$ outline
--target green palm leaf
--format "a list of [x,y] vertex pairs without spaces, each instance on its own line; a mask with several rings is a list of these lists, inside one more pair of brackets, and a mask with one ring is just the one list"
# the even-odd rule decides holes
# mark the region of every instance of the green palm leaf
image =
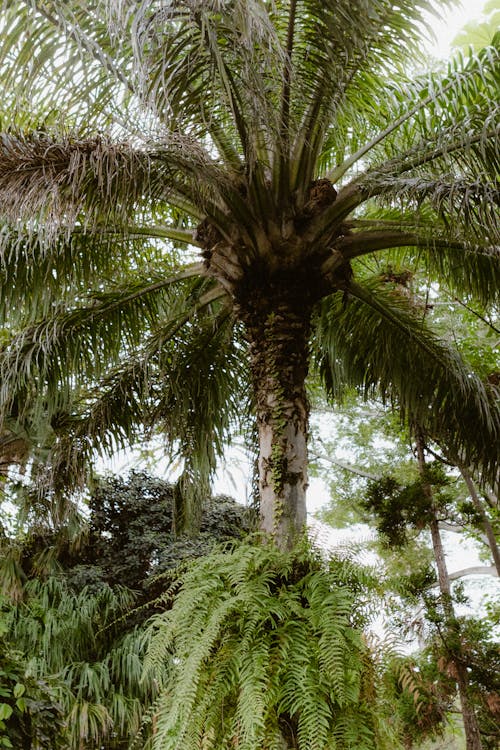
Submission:
[[[4,289],[1,364],[4,417],[16,417],[21,403],[27,420],[69,414],[68,446],[99,445],[97,424],[103,424],[102,448],[127,440],[155,420],[170,438],[211,465],[231,422],[240,393],[236,382],[249,383],[261,442],[261,493],[272,505],[293,479],[297,518],[305,518],[308,341],[313,311],[338,290],[353,299],[345,312],[331,312],[346,340],[332,340],[326,323],[319,330],[326,371],[357,379],[425,418],[430,431],[443,430],[477,464],[491,472],[494,459],[484,437],[465,433],[476,412],[488,436],[497,438],[496,415],[483,385],[398,301],[352,280],[375,257],[404,257],[453,291],[487,307],[498,299],[499,262],[498,211],[499,132],[496,125],[499,71],[498,40],[475,56],[458,56],[446,69],[410,76],[403,69],[408,50],[416,57],[419,35],[434,4],[428,2],[280,0],[272,4],[251,0],[229,3],[100,1],[14,0],[1,10],[3,82],[11,92],[0,109],[11,125],[0,141],[0,212],[4,234],[0,248],[0,290]],[[195,247],[202,252],[196,278],[173,281],[194,259]],[[361,320],[380,337],[378,348],[367,342]],[[416,373],[422,360],[421,383],[403,379],[403,371]],[[332,344],[347,358],[342,368],[336,363]],[[236,389],[233,401],[221,397],[227,388]],[[111,416],[119,404],[124,417]],[[193,347],[204,348],[198,361]],[[210,429],[210,413],[219,427]]]
[[373,395],[393,401],[407,418],[421,424],[427,433],[452,445],[472,464],[481,465],[494,483],[498,464],[498,449],[500,433],[500,417],[491,392],[464,362],[454,348],[437,339],[423,322],[414,306],[401,294],[383,288],[378,282],[350,285],[352,297],[345,306],[338,296],[324,301],[318,318],[317,337],[318,365],[330,393],[335,394],[346,384],[362,387],[366,397]]
[[176,455],[194,467],[199,481],[208,480],[216,468],[216,463],[232,434],[242,428],[242,421],[247,415],[247,375],[241,360],[239,346],[234,344],[231,337],[234,321],[226,308],[222,307],[217,315],[193,321],[173,333],[171,326],[155,332],[140,351],[119,364],[110,374],[99,382],[99,387],[81,395],[80,403],[73,404],[73,411],[60,411],[51,419],[57,437],[46,460],[53,484],[62,488],[85,482],[97,451],[102,455],[110,455],[118,448],[124,448],[159,430],[166,441],[171,455]]

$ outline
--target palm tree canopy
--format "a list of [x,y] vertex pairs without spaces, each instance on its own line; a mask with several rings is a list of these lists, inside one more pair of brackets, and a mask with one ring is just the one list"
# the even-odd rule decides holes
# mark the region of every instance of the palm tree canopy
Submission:
[[340,377],[395,399],[432,434],[443,434],[463,456],[491,478],[497,470],[500,421],[491,390],[477,379],[451,346],[432,335],[411,298],[387,294],[377,279],[388,260],[424,270],[455,295],[476,298],[484,307],[498,302],[500,271],[498,206],[500,157],[498,121],[499,41],[472,57],[459,56],[438,72],[406,74],[403,65],[418,58],[418,38],[437,3],[382,0],[234,0],[133,2],[129,0],[10,0],[0,14],[3,99],[0,151],[0,306],[4,319],[0,408],[8,416],[50,419],[57,434],[58,466],[77,467],[95,446],[128,440],[142,424],[160,421],[172,442],[201,469],[209,471],[252,386],[251,402],[260,427],[261,485],[284,497],[292,487],[308,484],[305,469],[295,466],[292,454],[305,463],[308,407],[304,386],[311,349],[331,391]]

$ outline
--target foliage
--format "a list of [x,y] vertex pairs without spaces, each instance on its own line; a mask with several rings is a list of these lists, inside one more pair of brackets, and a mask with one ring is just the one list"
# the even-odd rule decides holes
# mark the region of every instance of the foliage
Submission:
[[490,390],[458,356],[454,346],[434,336],[410,296],[390,290],[372,261],[411,273],[418,267],[460,299],[489,308],[498,298],[498,223],[495,208],[499,149],[494,122],[498,85],[498,42],[474,55],[456,57],[444,70],[408,77],[403,66],[415,58],[428,2],[344,1],[201,3],[190,0],[173,4],[80,0],[13,0],[3,4],[0,20],[6,42],[0,53],[5,96],[0,113],[6,124],[0,156],[1,413],[3,422],[29,434],[36,449],[50,449],[51,479],[60,486],[79,482],[96,449],[109,453],[159,426],[190,471],[207,480],[228,437],[249,406],[256,413],[262,380],[250,372],[263,338],[251,333],[283,303],[288,328],[294,307],[321,373],[332,392],[346,381],[417,410],[425,428],[446,438],[486,475],[495,476],[500,422]]
[[[460,650],[467,667],[469,678],[469,689],[474,698],[484,743],[484,747],[490,750],[495,750],[500,740],[500,647],[498,635],[487,620],[475,618],[460,618]],[[446,672],[447,663],[441,662],[441,669]]]
[[[2,620],[7,638],[1,666],[8,682],[3,700],[17,711],[6,725],[14,748],[22,746],[12,727],[16,727],[34,742],[40,737],[40,749],[99,750],[104,742],[107,750],[128,746],[139,730],[144,713],[155,697],[155,683],[142,677],[142,664],[146,646],[142,626],[169,580],[177,575],[185,560],[207,554],[216,542],[244,534],[246,511],[229,498],[207,499],[201,533],[197,537],[175,536],[172,529],[176,486],[135,471],[125,480],[113,476],[97,481],[90,498],[87,530],[72,540],[66,529],[44,524],[43,499],[30,504],[30,525],[21,536],[2,539],[2,583],[9,595]],[[46,723],[52,728],[48,740],[43,739]],[[16,653],[7,643],[16,642]]]
[[167,668],[167,676],[155,709],[158,713],[153,748],[225,748],[285,747],[323,749],[331,744],[339,748],[395,747],[384,724],[384,708],[377,696],[377,668],[361,633],[368,614],[367,604],[373,582],[371,575],[346,560],[333,559],[327,563],[305,544],[289,553],[279,552],[273,545],[241,543],[224,553],[217,552],[201,560],[184,575],[172,609],[155,617],[152,623],[152,641],[146,665],[150,677]]
[[10,637],[6,605],[2,604],[0,611],[0,747],[16,750],[22,748],[42,750],[64,750],[66,746],[66,725],[64,721],[63,708],[57,699],[63,682],[47,673],[41,677],[34,676],[30,671],[27,656],[14,645]]
[[475,19],[468,22],[452,40],[452,45],[458,49],[466,50],[472,47],[476,52],[490,44],[500,25],[500,8],[498,4],[498,0],[488,0],[484,5],[480,15]]
[[[121,747],[134,736],[140,727],[142,712],[155,696],[155,685],[142,678],[143,647],[139,631],[127,630],[121,620],[131,608],[134,598],[124,589],[102,588],[95,594],[86,589],[74,594],[62,580],[51,578],[44,582],[33,580],[26,584],[23,602],[5,608],[5,628],[9,638],[15,643],[28,680],[27,685],[46,686],[42,691],[38,710],[43,721],[41,731],[51,728],[50,741],[40,747],[54,748],[99,750],[103,741],[109,749]],[[31,741],[35,741],[39,716],[34,712],[34,720],[24,730]]]
[[434,492],[431,498],[424,490],[425,485],[432,485],[434,489],[442,489],[449,484],[444,472],[439,464],[426,464],[424,475],[413,483],[403,486],[393,477],[384,477],[376,481],[369,483],[364,507],[375,515],[376,527],[390,546],[404,545],[407,540],[407,532],[409,527],[420,530],[425,528],[438,511],[439,505],[444,506],[449,499],[445,494]]
[[445,623],[441,615],[434,609],[434,623],[426,644],[415,657],[395,661],[392,668],[399,693],[397,699],[398,711],[408,733],[414,740],[420,739],[428,733],[441,733],[449,720],[455,694],[455,682],[458,664],[462,663],[466,665],[468,677],[468,694],[473,703],[480,728],[483,748],[493,750],[499,746],[498,721],[500,714],[499,648],[498,641],[489,624],[483,620],[459,617],[454,623]]
[[249,528],[250,518],[244,507],[237,504],[230,498],[218,497],[206,497],[203,501],[200,533],[191,537],[175,535],[174,515],[177,492],[176,485],[140,472],[131,472],[127,478],[110,477],[97,483],[91,495],[89,503],[89,537],[79,561],[101,566],[106,581],[112,585],[126,580],[129,588],[136,589],[147,584],[147,580],[155,575],[178,565],[184,558],[206,554],[214,543],[242,535]]
[[[126,0],[9,0],[0,10],[2,86],[0,156],[0,421],[16,434],[24,431],[47,462],[47,479],[56,490],[81,485],[96,449],[107,454],[159,428],[184,464],[186,486],[206,486],[227,439],[250,408],[260,431],[260,493],[273,529],[285,519],[305,519],[308,415],[305,378],[313,369],[333,398],[350,384],[418,419],[426,433],[443,439],[488,481],[497,481],[500,420],[495,383],[485,381],[431,326],[416,295],[387,284],[388,265],[404,257],[410,276],[417,267],[454,295],[488,310],[498,301],[500,285],[498,204],[499,134],[497,130],[499,39],[476,55],[458,56],[444,69],[409,77],[403,67],[415,58],[429,0],[275,0],[140,2]],[[151,716],[157,744],[228,747],[236,737],[241,745],[291,743],[304,747],[384,745],[384,726],[373,693],[374,666],[362,639],[356,574],[340,562],[325,570],[309,552],[286,556],[271,548],[242,546],[237,552],[208,558],[190,570],[171,614],[158,619],[152,673],[165,688]],[[123,707],[119,686],[108,692],[110,629],[98,630],[106,645],[88,639],[88,626],[120,611],[120,592],[100,587],[78,619],[79,596],[47,585],[35,593],[58,625],[73,623],[91,667],[72,664],[69,680],[80,724],[72,722],[73,742],[110,735],[111,720],[124,737],[137,725],[136,703]],[[154,545],[144,534],[136,545],[120,522],[110,530],[128,545],[144,575],[150,567]],[[31,649],[39,647],[36,613],[29,613],[30,633],[19,630]],[[112,575],[130,572],[127,559],[106,559]],[[291,546],[293,522],[281,535],[282,546]],[[81,711],[75,684],[90,694]],[[161,672],[165,666],[177,690],[170,692]]]
[[[431,587],[435,582],[426,570],[417,571],[396,583],[398,593],[414,602],[420,600],[427,625],[427,644],[419,656],[424,659],[424,667],[417,677],[410,671],[405,673],[411,689],[398,676],[400,693],[395,693],[403,725],[407,727],[408,742],[441,732],[457,685],[463,712],[472,712],[484,747],[496,747],[498,742],[497,726],[498,714],[498,644],[493,641],[491,629],[486,624],[472,619],[457,617],[453,604],[453,599],[460,603],[466,602],[461,585],[452,592],[439,538],[438,519],[449,501],[446,488],[449,482],[441,466],[436,462],[421,466],[419,481],[403,487],[389,476],[371,484],[365,506],[374,513],[379,533],[383,535],[388,545],[400,549],[408,540],[408,528],[422,529],[431,528],[439,582],[439,596],[433,593]],[[467,746],[471,743],[470,727],[464,722]],[[423,676],[431,667],[435,673],[434,677],[426,682]]]
[[441,737],[445,731],[453,705],[455,690],[455,685],[449,678],[445,681],[437,666],[436,661],[430,658],[429,650],[414,656],[392,657],[384,677],[389,699],[395,710],[396,720],[406,747],[420,746],[423,740]]
[[[80,517],[78,526],[74,528],[68,521],[55,528],[46,522],[47,499],[40,496],[38,489],[27,488],[27,497],[22,501],[30,507],[23,533],[1,539],[0,583],[7,596],[22,598],[24,581],[55,575],[64,578],[76,594],[86,587],[95,594],[102,588],[125,585],[135,592],[137,605],[153,600],[164,589],[170,573],[186,560],[207,554],[215,543],[244,535],[252,526],[252,513],[228,497],[205,498],[200,532],[193,536],[174,534],[174,511],[179,489],[176,485],[140,472],[131,472],[126,479],[113,476],[96,479],[87,503],[86,519]],[[148,614],[146,609],[141,615],[141,620]]]

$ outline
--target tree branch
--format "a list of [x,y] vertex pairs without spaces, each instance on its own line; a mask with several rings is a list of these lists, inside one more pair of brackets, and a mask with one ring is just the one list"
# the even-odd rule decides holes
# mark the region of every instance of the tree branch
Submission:
[[500,329],[496,328],[492,323],[485,318],[479,313],[474,310],[460,299],[454,296],[454,301],[458,302],[459,304],[467,310],[478,318],[483,322],[496,333],[500,334]]
[[450,580],[456,580],[466,576],[473,575],[489,575],[494,577],[498,577],[498,574],[494,565],[489,566],[473,566],[461,569],[452,573],[449,573]]
[[372,480],[378,480],[380,477],[374,474],[368,472],[350,464],[332,458],[324,454],[314,453],[310,453],[311,457],[318,460],[325,461],[333,465],[345,470],[358,476]]

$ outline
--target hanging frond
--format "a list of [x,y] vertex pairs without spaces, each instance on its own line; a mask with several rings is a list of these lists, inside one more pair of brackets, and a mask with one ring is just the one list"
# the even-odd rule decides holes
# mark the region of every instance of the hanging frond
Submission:
[[274,748],[289,746],[322,750],[330,744],[372,748],[382,736],[383,705],[368,699],[367,690],[374,688],[375,670],[361,633],[365,616],[363,605],[369,596],[370,574],[347,561],[333,560],[326,566],[306,545],[287,554],[278,552],[275,547],[244,543],[227,553],[217,552],[197,562],[185,575],[172,609],[154,618],[151,625],[152,637],[146,664],[148,678],[163,678],[153,747],[174,748],[180,744],[188,750],[205,746],[220,749],[234,747],[251,750],[258,746]]
[[493,246],[500,242],[500,233],[498,217],[498,206],[500,199],[500,192],[496,183],[482,180],[471,182],[451,176],[446,177],[406,176],[378,179],[374,192],[380,196],[382,205],[395,202],[411,211],[415,211],[422,203],[426,203],[435,211],[442,229],[446,232],[445,237],[451,242],[462,239],[473,243],[484,238]]
[[[203,288],[215,286],[211,281],[200,282],[198,278],[199,267],[196,265],[169,278],[163,277],[141,279],[137,276],[123,287],[95,294],[89,305],[54,312],[49,318],[24,329],[12,338],[0,353],[0,366],[2,373],[2,384],[0,388],[0,408],[5,416],[20,393],[28,394],[33,378],[37,380],[36,400],[49,403],[49,414],[65,408],[65,401],[76,377],[92,381],[102,376],[110,366],[117,363],[124,351],[131,351],[142,343],[145,335],[158,326],[158,320],[170,320],[171,324],[185,323],[190,317],[191,309],[188,305],[201,296]],[[29,409],[33,402],[28,398],[24,406]],[[177,311],[174,298],[181,309]],[[223,294],[219,289],[214,296]],[[169,303],[168,296],[174,297]]]
[[9,636],[14,640],[17,648],[30,656],[26,671],[34,678],[44,680],[49,675],[58,675],[58,693],[55,697],[60,704],[69,731],[68,750],[80,750],[83,745],[97,747],[114,738],[124,742],[131,741],[140,728],[142,712],[153,700],[158,692],[155,683],[142,675],[142,663],[145,655],[146,641],[142,633],[135,629],[120,635],[119,620],[133,607],[134,597],[130,591],[119,587],[102,587],[97,593],[84,589],[78,593],[73,593],[64,582],[53,577],[42,582],[35,579],[25,584],[23,602],[10,608],[6,617]]
[[91,232],[76,226],[70,234],[58,235],[50,242],[42,228],[3,225],[0,229],[0,319],[11,330],[34,323],[54,312],[54,306],[70,306],[87,297],[97,278],[101,279],[100,289],[122,283],[141,268],[145,274],[148,268],[154,268],[157,276],[161,267],[165,275],[173,275],[179,267],[178,251],[169,248],[167,257],[158,243],[168,239],[193,242],[189,232],[168,226],[153,226],[144,230],[137,226],[114,230],[108,226],[94,227]]
[[[376,262],[397,263],[425,274],[451,292],[461,297],[470,295],[485,306],[496,305],[500,292],[500,246],[495,244],[486,234],[480,233],[477,239],[469,239],[466,226],[462,232],[453,223],[449,228],[443,218],[439,218],[430,207],[406,205],[402,208],[391,207],[386,209],[372,203],[355,219],[345,223],[350,231],[337,242],[337,248],[347,260],[370,256]],[[384,255],[377,258],[376,253],[385,249]],[[450,239],[451,234],[458,239]],[[480,207],[479,211],[488,210]]]
[[18,116],[21,102],[47,116],[27,124],[37,127],[55,117],[60,122],[85,123],[87,127],[98,122],[123,132],[131,127],[139,134],[138,102],[130,64],[131,51],[130,43],[111,34],[105,17],[100,13],[99,2],[79,2],[70,4],[56,1],[18,0],[2,3],[2,35],[5,42],[0,52],[0,59],[8,102]]
[[100,382],[96,390],[82,395],[81,406],[71,413],[59,412],[52,421],[56,435],[55,441],[46,459],[49,485],[61,489],[83,484],[92,466],[96,451],[102,455],[110,455],[118,448],[125,449],[149,434],[160,431],[168,447],[169,453],[195,465],[198,481],[209,479],[233,431],[241,427],[241,421],[247,413],[247,377],[239,348],[232,340],[233,318],[223,306],[217,315],[204,315],[200,308],[198,320],[190,320],[189,324],[174,333],[169,325],[165,331],[157,331],[141,351],[121,364]]
[[498,468],[500,437],[500,413],[491,392],[462,360],[456,349],[437,339],[417,315],[415,309],[403,295],[383,288],[380,282],[351,284],[349,301],[345,306],[337,294],[324,302],[318,317],[316,333],[317,362],[328,390],[335,395],[346,383],[362,388],[365,396],[376,395],[393,402],[407,417],[416,421],[431,435],[454,446],[467,457],[467,461],[483,469],[485,476],[494,477]]
[[3,133],[0,145],[0,214],[13,221],[39,219],[49,237],[59,225],[71,229],[79,218],[84,227],[98,228],[108,222],[122,227],[123,232],[128,225],[133,211],[140,212],[146,202],[180,204],[196,218],[211,212],[217,215],[218,189],[229,181],[201,145],[189,138],[174,134],[167,136],[151,150],[137,149],[125,142],[115,142],[104,136],[81,138],[63,133],[53,134],[38,132]]

